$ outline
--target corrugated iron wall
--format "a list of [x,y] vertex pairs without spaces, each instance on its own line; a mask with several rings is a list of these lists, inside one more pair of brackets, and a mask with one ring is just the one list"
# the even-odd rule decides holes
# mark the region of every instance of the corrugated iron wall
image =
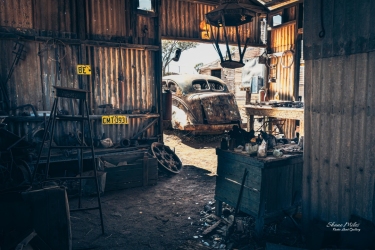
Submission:
[[316,18],[317,12],[320,8],[320,1],[305,0],[304,45],[305,73],[305,123],[303,187],[303,218],[307,227],[312,219],[318,219],[330,222],[343,223],[349,220],[350,216],[354,214],[375,223],[375,146],[374,142],[375,134],[373,127],[375,123],[375,72],[373,66],[375,62],[375,56],[373,39],[375,35],[374,17],[375,1],[352,1],[348,0],[340,1],[323,1],[323,15],[325,34],[322,38],[318,36],[321,29],[320,18]]
[[[276,64],[275,68],[269,69],[269,71],[272,75],[276,75],[276,82],[270,83],[269,88],[270,100],[274,100],[277,92],[279,96],[279,100],[284,101],[292,101],[295,95],[294,90],[294,72],[295,66],[293,62],[294,58],[290,53],[282,55],[286,51],[295,48],[295,36],[296,32],[295,28],[296,24],[293,22],[280,27],[274,27],[271,32],[270,47],[273,53],[276,53],[277,58],[271,60],[272,65]],[[286,67],[290,65],[290,68]]]
[[[91,109],[94,114],[102,114],[102,110],[98,105],[112,104],[115,109],[128,110],[138,110],[142,112],[151,112],[152,106],[156,106],[155,95],[154,52],[150,51],[118,48],[80,46],[71,46],[60,43],[56,44],[58,55],[62,57],[61,60],[56,60],[56,49],[48,43],[25,42],[26,52],[25,61],[19,62],[8,84],[11,107],[15,107],[27,104],[32,104],[40,111],[51,111],[53,100],[53,86],[59,86],[92,90]],[[111,132],[115,126],[105,126],[106,135],[113,137],[121,132],[122,136],[131,136],[147,124],[147,119],[131,119],[131,125],[122,126],[123,132],[119,126]],[[11,65],[12,51],[7,48],[13,48],[13,40],[0,40],[0,49],[8,60],[1,60],[1,75],[6,75]],[[76,66],[85,52],[90,60],[86,62],[92,66],[92,75],[88,81],[85,76],[76,76]],[[78,104],[74,101],[64,100],[59,103],[59,110],[66,110],[71,114],[78,111]],[[151,135],[154,130],[150,130]]]
[[[108,104],[112,104],[115,109],[119,109],[123,111],[128,111],[138,110],[141,112],[151,112],[152,106],[156,106],[155,99],[155,93],[154,52],[142,50],[96,47],[91,47],[89,53],[92,60],[91,64],[94,70],[91,78],[93,100],[92,107],[96,114],[102,114],[102,109],[98,108],[99,105]],[[107,136],[120,138],[120,135],[127,138],[131,135],[133,135],[148,123],[148,119],[138,119],[132,118],[130,124],[125,126],[103,126],[103,131]],[[150,135],[152,134],[154,130],[150,130]]]
[[167,37],[171,37],[190,38],[199,39],[199,26],[201,21],[204,21],[204,13],[208,12],[214,8],[214,6],[181,1],[177,0],[164,0],[162,5],[161,14],[163,18],[162,24],[161,28],[162,36]]
[[[158,58],[158,33],[155,29],[155,25],[158,19],[158,13],[139,13],[135,10],[134,1],[110,0],[17,0],[13,1],[0,1],[0,32],[4,32],[8,40],[0,39],[0,74],[1,80],[5,80],[13,61],[14,55],[12,51],[16,37],[19,37],[21,42],[25,44],[25,60],[21,60],[15,68],[14,72],[7,85],[11,108],[26,104],[32,104],[40,111],[47,111],[51,110],[53,99],[53,86],[59,86],[83,89],[91,91],[91,97],[89,101],[91,114],[102,114],[103,112],[99,105],[112,104],[115,110],[132,111],[143,113],[148,113],[158,108],[156,62]],[[122,138],[130,138],[149,123],[151,119],[143,118],[131,118],[129,125],[113,125],[102,126],[100,122],[95,122],[94,130],[96,136],[100,136],[104,133],[116,143]],[[31,122],[16,122],[9,126],[14,132],[21,135],[38,124]],[[59,109],[77,113],[78,105],[75,101],[64,100],[59,103]],[[77,64],[90,64],[92,71],[92,76],[78,76],[76,70]],[[76,131],[74,125],[66,125],[59,127],[59,136]],[[154,136],[156,132],[153,125],[147,132],[147,137]]]
[[86,0],[87,33],[95,37],[94,35],[126,37],[129,36],[130,26],[129,22],[130,18],[130,6],[127,7],[128,1],[118,0]]
[[34,28],[33,11],[33,0],[22,0],[18,1],[0,1],[0,26],[10,27],[27,28]]
[[14,0],[12,1],[0,1],[0,26],[19,28],[32,29],[39,30],[45,32],[45,35],[48,35],[48,31],[76,32],[76,1],[70,0]]
[[[205,25],[205,14],[217,7],[213,5],[188,2],[181,0],[164,0],[162,6],[161,15],[162,13],[162,21],[161,32],[163,39],[176,39],[196,41],[206,42],[210,42],[210,40],[201,39],[201,32],[207,28],[210,33],[211,31],[208,25]],[[258,16],[254,17],[252,22],[239,27],[239,33],[242,40],[241,43],[244,44],[247,38],[250,38],[250,43],[262,44],[260,37],[260,22],[261,20]],[[232,44],[237,44],[237,39],[235,29],[231,27],[228,34],[228,39]],[[221,43],[225,42],[224,36],[223,32],[220,32],[219,39]]]
[[[283,24],[279,27],[273,27],[270,33],[269,46],[272,52],[275,57],[270,60],[271,67],[268,67],[268,71],[271,77],[276,78],[275,82],[268,82],[269,92],[269,100],[274,101],[294,101],[298,94],[294,93],[295,89],[295,78],[295,53],[286,52],[284,51],[295,50],[296,36],[296,21],[290,21],[290,22]],[[283,127],[283,132],[287,138],[295,138],[296,121],[287,119],[286,120]],[[296,8],[289,8],[294,10]],[[265,79],[266,82],[268,79]]]

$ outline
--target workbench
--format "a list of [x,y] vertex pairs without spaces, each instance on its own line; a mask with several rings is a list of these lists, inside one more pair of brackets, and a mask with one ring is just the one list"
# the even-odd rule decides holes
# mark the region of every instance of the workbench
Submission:
[[268,156],[265,158],[252,157],[248,154],[227,150],[223,150],[217,148],[216,153],[218,157],[217,175],[215,192],[216,206],[216,213],[219,217],[222,209],[222,201],[236,208],[245,167],[248,171],[243,190],[239,210],[255,218],[255,229],[257,234],[261,235],[264,224],[286,215],[295,213],[299,202],[301,198],[302,188],[302,177],[303,159],[302,154],[286,154],[279,158]]
[[243,106],[246,110],[246,113],[248,117],[248,131],[254,128],[254,116],[260,116],[278,118],[287,119],[300,120],[300,135],[304,136],[304,108],[280,107],[274,107],[268,104],[247,104]]

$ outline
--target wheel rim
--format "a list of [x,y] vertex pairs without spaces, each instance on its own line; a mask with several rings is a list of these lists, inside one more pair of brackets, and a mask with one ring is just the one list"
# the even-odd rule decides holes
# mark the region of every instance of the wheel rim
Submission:
[[165,169],[170,172],[174,173],[178,173],[180,172],[182,167],[182,163],[181,161],[175,153],[167,146],[161,143],[156,142],[151,145],[151,149],[154,155],[157,159],[160,165]]

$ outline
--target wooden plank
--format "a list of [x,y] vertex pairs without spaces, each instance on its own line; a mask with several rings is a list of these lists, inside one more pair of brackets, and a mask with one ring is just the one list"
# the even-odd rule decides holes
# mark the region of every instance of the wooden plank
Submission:
[[222,150],[218,148],[216,150],[216,155],[218,155],[218,157],[223,157],[231,161],[236,161],[247,164],[250,164],[255,167],[263,167],[264,165],[263,163],[259,161],[255,158],[249,157],[247,157],[242,154],[237,154],[231,151],[226,150]]
[[348,57],[345,57],[343,65],[342,78],[344,80],[342,84],[342,95],[346,97],[342,99],[342,111],[341,120],[342,128],[340,136],[343,140],[343,145],[340,152],[340,165],[342,166],[342,170],[340,172],[340,190],[341,198],[339,207],[341,211],[341,220],[345,220],[349,219],[352,212],[352,199],[356,188],[353,184],[352,179],[353,172],[352,153],[353,141],[352,132],[355,128],[353,126],[352,118],[353,114],[354,86],[353,82],[355,81],[354,72],[355,66],[355,62],[352,55]]
[[308,222],[311,218],[311,206],[310,206],[312,195],[311,191],[312,179],[312,137],[311,133],[312,117],[312,108],[311,110],[312,102],[312,81],[313,73],[312,71],[313,61],[308,59],[305,63],[305,77],[304,100],[304,107],[305,111],[304,116],[304,147],[303,162],[302,195],[302,203],[303,221],[304,229],[307,230]]
[[141,159],[137,160],[134,164],[130,164],[111,168],[105,168],[105,172],[107,172],[107,176],[106,189],[107,191],[145,185],[153,185],[157,183],[158,174],[157,165],[157,160],[154,158],[149,158],[145,159]]
[[259,167],[252,166],[251,164],[240,163],[238,162],[227,160],[225,158],[219,157],[218,162],[217,171],[217,175],[221,177],[229,179],[238,183],[241,183],[243,175],[243,171],[245,168],[249,170],[248,176],[246,179],[245,184],[246,186],[260,190],[261,186],[261,171]]
[[319,181],[320,147],[320,139],[319,135],[320,131],[320,109],[319,109],[321,90],[320,90],[322,78],[321,71],[321,60],[314,60],[312,65],[313,73],[312,71],[313,76],[311,84],[312,84],[312,89],[311,100],[313,101],[311,106],[312,110],[311,112],[313,125],[310,129],[311,133],[310,141],[307,143],[311,143],[312,147],[310,153],[311,151],[311,167],[312,171],[311,176],[311,183],[310,187],[311,191],[311,204],[308,205],[311,206],[311,212],[310,217],[315,217],[319,215],[318,207],[319,203],[319,188],[320,184]]
[[302,108],[273,108],[264,106],[260,107],[256,107],[251,105],[244,105],[245,108],[248,115],[264,116],[273,117],[283,118],[287,119],[304,120],[304,109]]
[[[237,203],[239,193],[241,185],[220,177],[217,177],[215,191],[215,199],[222,201],[228,204],[233,207],[235,207]],[[248,187],[244,186],[242,199],[240,206],[240,210],[253,216],[258,216],[260,201],[260,193]]]
[[341,147],[344,142],[344,138],[340,138],[340,134],[342,129],[341,122],[341,112],[342,106],[341,101],[344,97],[343,93],[341,89],[344,75],[342,71],[344,62],[343,58],[334,58],[330,67],[331,68],[330,73],[330,85],[331,101],[332,111],[329,117],[331,124],[329,129],[331,134],[330,147],[330,151],[329,184],[330,182],[329,189],[330,198],[329,205],[329,216],[330,220],[334,221],[338,221],[341,216],[339,206],[340,208],[340,177],[340,171],[343,170],[343,166],[340,165],[340,155]]
[[332,106],[331,103],[332,102],[330,84],[334,81],[333,77],[335,77],[331,73],[332,58],[321,59],[321,71],[322,77],[319,83],[320,85],[320,103],[317,103],[317,108],[319,111],[320,120],[315,121],[320,126],[316,136],[320,137],[319,138],[319,145],[316,149],[316,153],[319,154],[319,158],[317,162],[319,167],[318,177],[319,181],[319,206],[318,204],[319,216],[323,221],[329,221],[329,216],[330,199],[331,195],[335,195],[329,192],[330,186],[334,184],[329,182],[330,166],[330,153],[332,137],[328,139],[327,134],[330,133],[330,115]]
[[365,164],[366,139],[367,135],[365,134],[366,130],[366,102],[368,74],[367,68],[368,60],[368,54],[363,53],[355,55],[355,84],[353,96],[353,118],[352,116],[354,130],[353,131],[353,145],[352,151],[353,155],[352,164],[354,176],[355,189],[353,191],[355,199],[355,206],[354,210],[357,215],[366,214],[371,216],[371,212],[366,210],[367,205],[363,201],[368,188],[369,183],[365,181],[366,177],[365,176],[369,173],[364,172]]
[[210,233],[220,225],[220,223],[222,223],[221,219],[206,229],[202,232],[202,235],[206,235]]
[[[375,84],[375,70],[372,66],[375,62],[375,52],[369,53],[366,69],[368,71],[368,75],[366,91],[367,92],[366,101],[366,121],[365,136],[366,134],[365,143],[366,147],[365,152],[364,171],[366,174],[363,182],[367,182],[367,190],[364,190],[364,201],[373,201],[371,202],[367,202],[363,209],[362,213],[367,215],[373,211],[375,204],[375,173],[373,165],[375,161],[375,144],[372,142],[375,137],[375,131],[373,127],[375,123]],[[375,2],[372,2],[374,6],[375,8]]]
[[300,164],[294,164],[293,167],[293,180],[292,178],[293,186],[292,186],[293,202],[296,203],[297,201],[301,201],[302,198],[303,186],[303,163],[298,163]]
[[[293,205],[293,198],[295,194],[293,192],[293,188],[297,189],[301,192],[302,187],[297,188],[293,182],[294,178],[295,180],[302,179],[302,172],[294,172],[294,165],[288,165],[282,168],[268,169],[264,169],[262,172],[262,187],[261,194],[265,197],[266,205],[265,209],[269,212],[277,211],[280,210],[280,211]],[[294,176],[295,173],[299,173],[301,175],[294,177]]]
[[135,161],[143,158],[144,154],[144,152],[134,152],[136,153],[120,155],[106,156],[101,157],[101,159],[109,162],[115,165],[117,165],[119,162],[126,161],[129,163],[133,163]]

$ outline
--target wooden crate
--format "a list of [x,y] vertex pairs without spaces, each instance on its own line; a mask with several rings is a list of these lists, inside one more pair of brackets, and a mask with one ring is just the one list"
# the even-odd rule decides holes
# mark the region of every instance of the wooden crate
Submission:
[[234,207],[236,206],[240,190],[242,180],[245,168],[249,171],[245,183],[242,198],[240,205],[240,210],[252,216],[256,219],[256,229],[259,234],[261,232],[265,221],[272,221],[280,216],[284,216],[284,212],[290,212],[296,209],[296,202],[301,197],[302,189],[302,177],[303,159],[302,155],[285,155],[281,158],[270,157],[264,158],[255,158],[244,154],[226,150],[216,149],[216,153],[218,157],[217,177],[216,181],[215,196],[217,203],[217,214],[221,213],[221,204],[224,202]]
[[7,193],[0,194],[0,231],[2,234],[0,241],[0,249],[12,249],[34,230],[37,234],[37,238],[39,238],[52,249],[72,249],[72,236],[69,212],[69,204],[66,192],[64,188],[56,187],[47,188],[29,191],[14,190]]
[[142,152],[140,153],[136,153],[120,155],[109,156],[101,157],[101,160],[104,164],[104,170],[107,174],[106,175],[106,185],[105,190],[107,191],[123,189],[127,188],[151,185],[157,184],[158,174],[158,164],[157,159],[153,156],[147,153]]

